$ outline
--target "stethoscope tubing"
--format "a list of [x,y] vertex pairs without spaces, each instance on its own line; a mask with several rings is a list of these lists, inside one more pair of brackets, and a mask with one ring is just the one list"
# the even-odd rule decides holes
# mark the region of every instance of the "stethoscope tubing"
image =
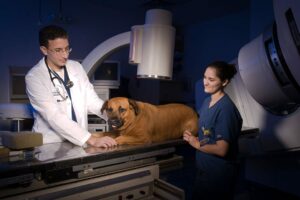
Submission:
[[[73,83],[69,78],[68,72],[67,71],[66,66],[63,66],[65,77],[65,81],[54,71],[49,67],[47,61],[46,62],[47,58],[46,56],[45,59],[45,63],[48,70],[48,71],[50,78],[51,81],[54,87],[56,87],[54,81],[56,78],[65,88],[65,89],[70,97],[71,103],[72,101],[70,94],[70,88],[73,87],[74,84]],[[64,100],[68,98],[68,96],[64,99]],[[61,97],[61,94],[60,95]]]

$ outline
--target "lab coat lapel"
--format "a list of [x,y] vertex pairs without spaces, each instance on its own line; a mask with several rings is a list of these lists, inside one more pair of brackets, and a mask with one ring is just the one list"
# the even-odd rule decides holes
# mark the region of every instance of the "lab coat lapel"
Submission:
[[52,92],[52,88],[54,87],[49,74],[47,67],[45,63],[45,58],[43,58],[39,61],[38,65],[40,69],[39,71],[43,72],[40,74],[43,76],[42,80],[47,80],[47,83],[45,85],[48,89],[50,94]]
[[80,79],[78,72],[74,69],[77,66],[69,66],[67,65],[66,67],[69,75],[69,79],[73,82],[74,85],[70,89],[72,100],[73,107],[76,115],[77,121],[78,123],[82,124],[83,119],[82,118],[82,114],[79,114],[84,112],[83,109],[84,108],[81,93],[80,82],[79,78]]

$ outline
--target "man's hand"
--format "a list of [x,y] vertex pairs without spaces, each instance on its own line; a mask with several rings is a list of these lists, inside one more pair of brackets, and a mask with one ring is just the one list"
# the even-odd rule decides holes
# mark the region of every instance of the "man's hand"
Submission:
[[92,135],[91,135],[89,139],[87,140],[87,144],[95,147],[103,147],[107,148],[108,147],[112,147],[117,145],[116,141],[112,138],[107,136],[101,137],[96,137]]

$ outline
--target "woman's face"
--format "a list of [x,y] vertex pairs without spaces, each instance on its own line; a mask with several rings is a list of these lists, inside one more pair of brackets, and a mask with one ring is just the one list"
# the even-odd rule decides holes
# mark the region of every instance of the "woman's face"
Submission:
[[222,90],[226,84],[222,82],[220,78],[217,76],[217,72],[215,68],[211,67],[207,67],[204,74],[203,80],[204,86],[204,90],[206,93],[213,94]]

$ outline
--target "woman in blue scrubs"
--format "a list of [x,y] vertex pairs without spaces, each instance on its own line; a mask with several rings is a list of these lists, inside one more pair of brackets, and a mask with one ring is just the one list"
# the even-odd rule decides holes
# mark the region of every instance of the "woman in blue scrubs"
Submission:
[[193,195],[193,199],[211,199],[233,199],[234,188],[237,172],[236,160],[238,152],[238,137],[240,133],[242,125],[242,119],[238,110],[230,98],[224,91],[225,88],[236,73],[235,66],[221,61],[217,61],[208,65],[205,71],[203,79],[204,87],[204,91],[211,95],[205,99],[200,110],[199,129],[198,137],[193,136],[189,131],[185,131],[183,135],[183,139],[196,149],[196,158],[197,172]]

